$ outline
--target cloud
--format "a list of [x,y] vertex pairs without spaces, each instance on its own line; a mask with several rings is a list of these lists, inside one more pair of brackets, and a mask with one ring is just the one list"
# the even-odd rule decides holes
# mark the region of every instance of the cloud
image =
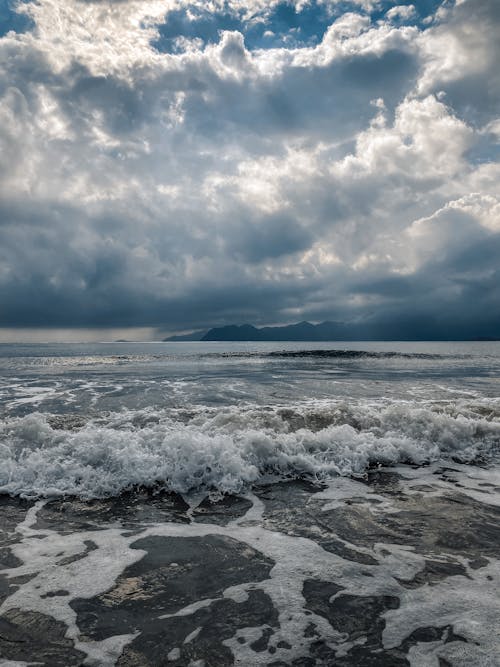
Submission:
[[414,5],[396,5],[388,10],[386,14],[387,18],[392,21],[407,21],[413,19],[417,16],[417,13]]
[[430,92],[442,92],[450,104],[465,118],[475,126],[482,126],[498,117],[498,102],[500,95],[500,74],[498,70],[498,64],[500,57],[500,44],[498,38],[498,33],[500,22],[500,5],[492,0],[465,1],[446,5],[437,13],[435,24],[421,35],[420,41],[422,52],[423,68],[417,90],[423,94]]
[[283,2],[238,1],[205,3],[176,0],[43,0],[18,4],[18,13],[31,21],[29,29],[5,31],[0,43],[0,296],[3,326],[76,326],[157,327],[173,331],[248,320],[264,324],[304,319],[345,319],[372,323],[373,331],[414,327],[416,311],[441,333],[448,326],[471,334],[476,327],[496,331],[494,308],[499,299],[493,250],[498,247],[500,172],[498,141],[500,88],[497,75],[499,14],[495,1],[446,3],[424,24],[412,20],[427,13],[418,5],[394,5],[384,14],[377,3],[298,2],[285,11]]

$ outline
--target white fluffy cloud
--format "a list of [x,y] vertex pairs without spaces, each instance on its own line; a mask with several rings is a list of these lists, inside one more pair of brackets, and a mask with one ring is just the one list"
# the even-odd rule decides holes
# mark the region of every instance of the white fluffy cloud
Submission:
[[[377,2],[352,2],[349,12],[339,15],[338,3],[295,2],[295,13],[327,9],[328,24],[314,43],[249,47],[241,28],[222,29],[216,42],[187,34],[178,52],[166,52],[155,46],[162,27],[183,11],[187,22],[197,22],[197,11],[237,17],[242,26],[262,25],[274,35],[273,17],[281,3],[255,0],[203,3],[180,0],[39,0],[18,5],[33,23],[25,33],[7,32],[0,40],[0,294],[5,326],[87,325],[152,326],[172,330],[246,320],[269,323],[307,317],[314,319],[392,318],[395,327],[409,313],[408,293],[419,292],[418,311],[456,319],[467,298],[500,305],[493,259],[480,257],[482,247],[496,248],[500,232],[498,139],[500,88],[497,71],[500,13],[494,0],[448,2],[424,23],[404,24],[419,15],[418,5],[393,5],[382,18],[372,19]],[[474,308],[468,322],[459,317],[464,333],[475,330]],[[491,330],[498,322],[482,323]]]
[[406,21],[415,18],[417,14],[416,10],[414,5],[397,5],[392,7],[387,11],[386,16],[391,21],[397,20],[401,20]]

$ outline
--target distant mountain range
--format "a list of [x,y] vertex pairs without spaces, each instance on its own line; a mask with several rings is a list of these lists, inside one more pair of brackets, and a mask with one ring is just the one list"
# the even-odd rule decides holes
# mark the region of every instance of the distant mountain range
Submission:
[[322,341],[337,340],[346,337],[348,327],[342,323],[326,322],[316,325],[305,321],[293,325],[258,328],[248,324],[244,324],[240,326],[232,325],[210,329],[201,340],[208,341]]
[[190,341],[319,341],[348,340],[352,339],[354,333],[352,325],[345,324],[340,322],[324,322],[316,325],[303,321],[292,325],[258,328],[250,324],[234,325],[213,328],[208,331],[197,331],[190,334],[167,337],[165,341],[175,342]]
[[203,340],[205,335],[207,334],[207,330],[198,330],[200,331],[195,331],[188,334],[176,335],[171,336],[164,339],[162,339],[166,342],[180,342],[199,341]]
[[459,340],[492,341],[499,339],[489,336],[465,338],[459,337],[451,338],[446,330],[440,331],[423,323],[420,328],[413,323],[409,323],[405,326],[394,327],[386,324],[350,323],[327,321],[315,325],[306,321],[284,326],[275,326],[258,328],[250,324],[234,325],[213,328],[208,331],[200,330],[188,334],[171,336],[163,340],[171,342],[198,341],[268,341],[325,342],[329,341],[406,340]]

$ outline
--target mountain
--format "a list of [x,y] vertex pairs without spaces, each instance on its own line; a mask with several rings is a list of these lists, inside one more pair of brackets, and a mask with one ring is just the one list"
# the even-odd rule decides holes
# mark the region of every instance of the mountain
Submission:
[[205,335],[207,334],[207,330],[198,330],[188,334],[178,335],[174,335],[163,339],[163,342],[182,342],[195,341],[199,341],[203,340]]
[[400,321],[396,324],[389,320],[377,320],[361,322],[344,322],[326,321],[315,325],[305,321],[290,325],[258,328],[250,324],[234,325],[213,328],[208,331],[202,330],[195,331],[189,334],[176,335],[163,339],[171,342],[194,341],[257,341],[280,342],[287,341],[296,342],[363,341],[406,341],[435,341],[458,340],[491,341],[499,340],[499,337],[450,337],[446,328],[440,329],[433,320],[410,319],[404,321]]
[[201,340],[206,341],[250,341],[267,340],[261,336],[261,331],[252,325],[245,324],[241,325],[231,325],[210,329]]
[[250,324],[224,326],[212,329],[205,334],[201,340],[206,341],[315,341],[348,340],[350,327],[340,322],[326,322],[316,325],[305,321],[291,325],[257,328]]

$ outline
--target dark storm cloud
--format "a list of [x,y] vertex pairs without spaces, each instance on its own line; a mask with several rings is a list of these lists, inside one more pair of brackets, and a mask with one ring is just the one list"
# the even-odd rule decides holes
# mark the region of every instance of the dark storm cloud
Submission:
[[498,47],[499,11],[493,0],[452,4],[369,2],[214,2],[211,13],[203,2],[41,0],[19,5],[21,23],[16,23],[9,4],[9,26],[0,42],[0,296],[1,326],[150,326],[172,331],[246,321],[258,324],[327,319],[350,321],[365,335],[407,337],[498,335],[500,202]]
[[260,262],[269,258],[277,258],[290,255],[309,248],[312,244],[313,238],[309,230],[300,226],[292,217],[282,214],[262,216],[257,222],[243,218],[236,219],[231,237],[226,244],[227,250],[238,258],[253,263]]

